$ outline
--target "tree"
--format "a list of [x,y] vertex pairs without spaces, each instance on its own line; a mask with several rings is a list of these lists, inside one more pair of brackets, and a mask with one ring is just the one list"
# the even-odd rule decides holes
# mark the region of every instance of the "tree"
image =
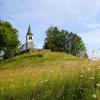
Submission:
[[15,54],[17,49],[18,49],[20,43],[18,39],[18,34],[17,33],[18,31],[14,28],[13,27],[8,21],[0,21],[0,51],[3,50],[4,52],[4,59],[10,58],[11,57]]
[[48,28],[46,32],[47,36],[45,39],[44,48],[45,49],[51,49],[51,51],[54,51],[65,52],[69,54],[71,54],[77,56],[82,56],[86,55],[86,48],[84,42],[83,42],[81,37],[74,33],[63,30],[60,31],[57,27],[52,27]]

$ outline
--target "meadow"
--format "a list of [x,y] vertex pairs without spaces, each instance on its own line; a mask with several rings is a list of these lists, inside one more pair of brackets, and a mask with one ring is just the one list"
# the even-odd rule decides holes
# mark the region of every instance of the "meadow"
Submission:
[[63,53],[57,52],[43,51],[37,52],[39,51],[34,51],[36,52],[27,53],[20,55],[17,56],[4,61],[0,62],[0,100],[100,100],[100,61],[92,61],[88,59],[85,59],[77,57]]

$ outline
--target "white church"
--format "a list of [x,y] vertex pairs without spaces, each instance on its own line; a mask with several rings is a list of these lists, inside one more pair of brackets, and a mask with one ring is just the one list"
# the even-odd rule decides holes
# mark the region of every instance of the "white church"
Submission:
[[32,33],[30,25],[29,26],[28,31],[26,35],[26,43],[22,45],[21,50],[21,51],[25,51],[30,49],[34,49],[33,37],[33,33]]

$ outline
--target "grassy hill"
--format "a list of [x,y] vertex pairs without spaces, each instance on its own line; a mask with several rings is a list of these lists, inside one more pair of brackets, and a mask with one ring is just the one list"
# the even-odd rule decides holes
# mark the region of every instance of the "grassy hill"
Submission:
[[100,62],[89,61],[89,60],[76,57],[62,53],[57,52],[43,51],[37,52],[39,51],[35,51],[35,52],[28,53],[20,55],[4,61],[0,63],[0,100],[100,100]]

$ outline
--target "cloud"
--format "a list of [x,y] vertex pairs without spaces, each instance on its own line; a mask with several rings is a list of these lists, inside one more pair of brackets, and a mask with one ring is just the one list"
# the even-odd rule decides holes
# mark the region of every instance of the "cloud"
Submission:
[[[41,19],[43,20],[51,18],[61,20],[59,19],[65,18],[63,19],[74,21],[76,18],[77,20],[79,15],[80,16],[84,18],[84,19],[88,17],[89,13],[91,15],[95,15],[91,13],[93,13],[96,12],[99,6],[98,5],[98,0],[92,0],[92,3],[91,0],[68,0],[70,1],[62,0],[43,0],[45,1],[39,0],[33,0],[35,1],[31,0],[8,0],[11,2],[6,2],[6,0],[1,0],[0,2],[2,2],[3,6],[1,5],[3,8],[5,12],[3,13],[7,13],[9,16],[14,17],[17,15],[17,18],[22,20],[23,18],[23,16],[25,21],[25,17],[28,21],[29,18],[29,20],[33,20],[33,18],[38,19],[38,20]],[[10,9],[7,9],[8,8]]]
[[[52,25],[54,25],[64,29],[78,33],[82,37],[86,44],[89,49],[94,48],[99,48],[100,40],[99,41],[100,33],[100,19],[99,21],[100,16],[99,12],[100,6],[100,0],[9,0],[9,2],[8,2],[5,0],[0,0],[0,19],[7,20],[11,21],[11,22],[14,26],[18,28],[20,36],[20,40],[23,42],[25,42],[25,33],[27,30],[28,24],[30,23],[32,27],[35,37],[39,37],[34,40],[37,45],[39,45],[39,47],[42,47],[44,40],[45,36],[45,32],[48,27]],[[41,46],[40,45],[40,40],[41,42]],[[96,45],[97,44],[99,45]]]
[[81,33],[80,35],[88,48],[87,48],[89,51],[94,50],[100,48],[99,43],[100,45],[100,29],[95,29],[90,31],[89,31],[85,33]]

